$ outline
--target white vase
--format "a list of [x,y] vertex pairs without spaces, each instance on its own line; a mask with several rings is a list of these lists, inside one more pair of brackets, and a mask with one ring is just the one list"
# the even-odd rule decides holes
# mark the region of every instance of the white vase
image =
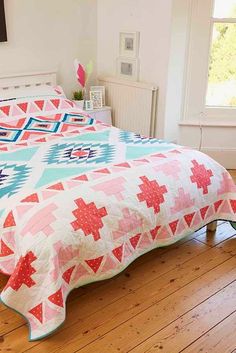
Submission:
[[84,100],[73,100],[73,101],[76,105],[77,107],[83,110],[84,110]]

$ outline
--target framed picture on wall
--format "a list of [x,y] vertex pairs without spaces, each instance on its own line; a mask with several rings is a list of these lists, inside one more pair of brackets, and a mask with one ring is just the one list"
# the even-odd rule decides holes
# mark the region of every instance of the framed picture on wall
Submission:
[[137,58],[139,54],[139,50],[140,34],[139,32],[121,32],[120,35],[120,56],[126,57],[130,57]]
[[7,35],[6,26],[5,13],[4,4],[4,0],[0,0],[0,42],[4,42],[7,41]]
[[138,81],[139,75],[139,60],[135,58],[121,57],[120,56],[117,60],[117,75],[121,78],[128,79],[126,80]]

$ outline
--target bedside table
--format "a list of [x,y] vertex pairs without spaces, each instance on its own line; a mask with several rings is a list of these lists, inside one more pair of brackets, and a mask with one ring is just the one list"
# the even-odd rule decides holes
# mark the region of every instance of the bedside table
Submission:
[[93,118],[102,122],[109,125],[112,125],[112,120],[111,107],[107,106],[105,106],[103,107],[98,109],[88,110],[85,112],[88,114]]

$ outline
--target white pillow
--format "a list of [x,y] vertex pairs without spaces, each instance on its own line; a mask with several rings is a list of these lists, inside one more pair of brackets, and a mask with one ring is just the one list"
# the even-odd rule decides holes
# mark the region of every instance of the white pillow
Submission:
[[62,88],[63,87],[58,86],[40,85],[41,86],[27,87],[21,87],[17,89],[10,88],[5,90],[0,90],[0,101],[17,98],[22,98],[38,96],[50,96],[55,95],[60,96],[64,98],[66,98],[65,94]]

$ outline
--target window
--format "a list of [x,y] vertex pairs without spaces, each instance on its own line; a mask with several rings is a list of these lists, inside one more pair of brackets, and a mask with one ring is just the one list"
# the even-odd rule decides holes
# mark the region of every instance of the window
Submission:
[[211,19],[212,29],[212,33],[210,53],[207,94],[206,99],[206,105],[210,107],[236,107],[236,0],[215,0],[214,2],[213,15]]

